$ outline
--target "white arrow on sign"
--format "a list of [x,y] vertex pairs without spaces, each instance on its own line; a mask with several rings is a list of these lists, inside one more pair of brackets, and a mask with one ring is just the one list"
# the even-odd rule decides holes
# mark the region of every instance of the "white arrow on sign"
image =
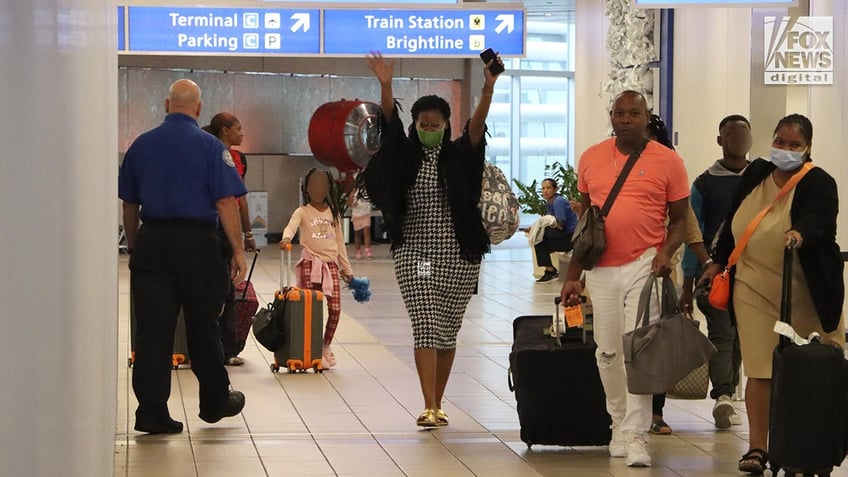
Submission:
[[292,20],[296,20],[294,24],[291,27],[291,31],[295,32],[302,28],[303,32],[308,32],[310,28],[310,13],[295,13],[289,18]]
[[498,34],[502,33],[505,28],[508,33],[512,33],[514,29],[514,15],[510,14],[501,14],[496,16],[496,21],[500,21],[500,24],[495,28],[495,32]]

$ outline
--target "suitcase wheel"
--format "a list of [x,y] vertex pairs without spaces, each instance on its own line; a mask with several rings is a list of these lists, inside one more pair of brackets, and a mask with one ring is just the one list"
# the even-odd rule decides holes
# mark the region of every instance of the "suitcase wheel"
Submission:
[[132,358],[128,358],[127,361],[128,367],[131,368],[133,367],[133,360]]
[[271,368],[272,373],[278,373],[280,368],[275,362],[270,365],[270,370]]
[[316,373],[323,373],[323,368],[321,368],[317,365],[314,365],[313,367],[313,371]]

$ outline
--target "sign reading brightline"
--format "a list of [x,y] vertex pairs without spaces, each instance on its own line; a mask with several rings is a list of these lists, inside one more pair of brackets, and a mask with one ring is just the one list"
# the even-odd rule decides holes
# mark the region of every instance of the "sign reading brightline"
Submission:
[[198,54],[209,53],[250,54],[320,54],[319,9],[261,9],[186,7],[175,8],[165,7],[128,7],[127,18],[129,28],[127,41],[130,51],[143,52],[164,52]]
[[386,55],[407,56],[475,56],[487,48],[492,48],[504,56],[524,56],[524,10],[442,10],[324,9],[324,53],[330,55],[364,55],[375,49]]

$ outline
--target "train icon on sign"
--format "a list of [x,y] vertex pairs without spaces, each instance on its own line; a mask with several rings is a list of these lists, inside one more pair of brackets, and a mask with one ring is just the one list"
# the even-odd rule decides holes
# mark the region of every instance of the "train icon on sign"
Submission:
[[485,15],[479,14],[473,14],[469,16],[469,20],[470,30],[485,30]]

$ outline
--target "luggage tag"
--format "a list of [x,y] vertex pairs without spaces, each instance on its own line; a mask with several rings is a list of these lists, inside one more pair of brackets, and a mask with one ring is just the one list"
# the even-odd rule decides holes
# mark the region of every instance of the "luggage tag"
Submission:
[[584,325],[584,317],[581,305],[576,305],[574,306],[567,306],[564,308],[564,312],[566,324],[568,328],[572,328],[581,327]]

